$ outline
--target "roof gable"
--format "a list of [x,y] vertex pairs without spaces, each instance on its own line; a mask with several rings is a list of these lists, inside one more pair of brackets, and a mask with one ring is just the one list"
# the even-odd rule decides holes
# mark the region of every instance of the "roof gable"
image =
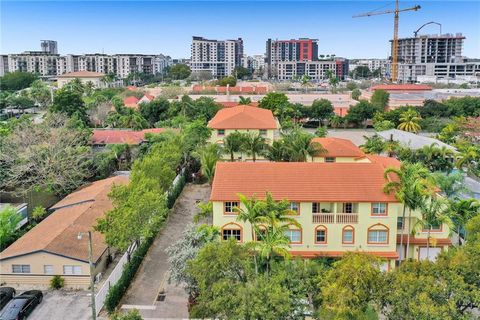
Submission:
[[318,155],[318,156],[327,157],[364,157],[365,153],[357,146],[349,140],[345,139],[330,137],[326,137],[322,138],[314,138],[311,142],[317,142],[321,144],[327,151],[327,153]]
[[234,107],[226,108],[219,110],[215,116],[208,122],[208,127],[214,129],[277,129],[277,124],[272,112],[269,110],[261,108],[241,105]]

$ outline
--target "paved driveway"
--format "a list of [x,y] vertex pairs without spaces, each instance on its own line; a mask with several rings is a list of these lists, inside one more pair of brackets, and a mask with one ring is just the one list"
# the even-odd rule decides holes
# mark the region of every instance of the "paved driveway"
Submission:
[[44,297],[42,303],[36,307],[28,319],[39,320],[47,319],[50,320],[62,320],[66,319],[85,320],[91,319],[90,296],[88,291],[43,291]]
[[[187,303],[188,297],[182,288],[168,284],[168,274],[169,264],[167,260],[168,256],[165,249],[180,238],[187,225],[192,222],[192,218],[197,211],[196,203],[199,201],[207,201],[210,194],[210,186],[206,184],[204,185],[198,185],[188,184],[184,189],[169,217],[163,229],[156,238],[139,269],[122,302],[122,309],[127,309],[134,308],[139,309],[143,317],[147,319],[156,319],[167,318],[171,319],[188,318]],[[160,290],[164,290],[166,295],[165,301],[156,301],[158,294]]]

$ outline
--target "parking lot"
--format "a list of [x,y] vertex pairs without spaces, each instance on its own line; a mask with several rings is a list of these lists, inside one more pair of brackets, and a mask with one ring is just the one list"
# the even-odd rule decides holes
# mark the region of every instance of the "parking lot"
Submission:
[[68,319],[83,320],[87,320],[91,319],[90,304],[90,296],[88,291],[62,291],[64,290],[55,291],[49,290],[51,291],[44,291],[43,301],[39,304],[28,318],[28,319],[39,320],[63,320]]

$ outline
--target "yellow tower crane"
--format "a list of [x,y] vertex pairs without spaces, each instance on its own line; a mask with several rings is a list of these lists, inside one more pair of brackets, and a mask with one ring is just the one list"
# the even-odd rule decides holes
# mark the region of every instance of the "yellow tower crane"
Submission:
[[395,10],[390,10],[374,12],[369,12],[361,14],[355,15],[354,14],[353,18],[364,17],[394,13],[394,29],[392,49],[392,53],[391,76],[391,82],[397,82],[398,76],[398,36],[399,14],[400,12],[411,11],[416,11],[422,8],[418,5],[412,7],[403,9],[399,9],[399,0],[395,0]]

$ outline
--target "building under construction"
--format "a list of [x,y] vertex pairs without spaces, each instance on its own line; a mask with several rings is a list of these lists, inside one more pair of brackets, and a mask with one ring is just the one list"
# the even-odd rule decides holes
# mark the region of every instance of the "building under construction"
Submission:
[[469,62],[466,58],[462,56],[463,43],[466,38],[460,33],[454,34],[428,35],[419,35],[415,37],[405,38],[398,39],[398,78],[399,82],[434,81],[438,79],[452,79],[463,80],[467,82],[476,82],[480,76],[480,62]]

